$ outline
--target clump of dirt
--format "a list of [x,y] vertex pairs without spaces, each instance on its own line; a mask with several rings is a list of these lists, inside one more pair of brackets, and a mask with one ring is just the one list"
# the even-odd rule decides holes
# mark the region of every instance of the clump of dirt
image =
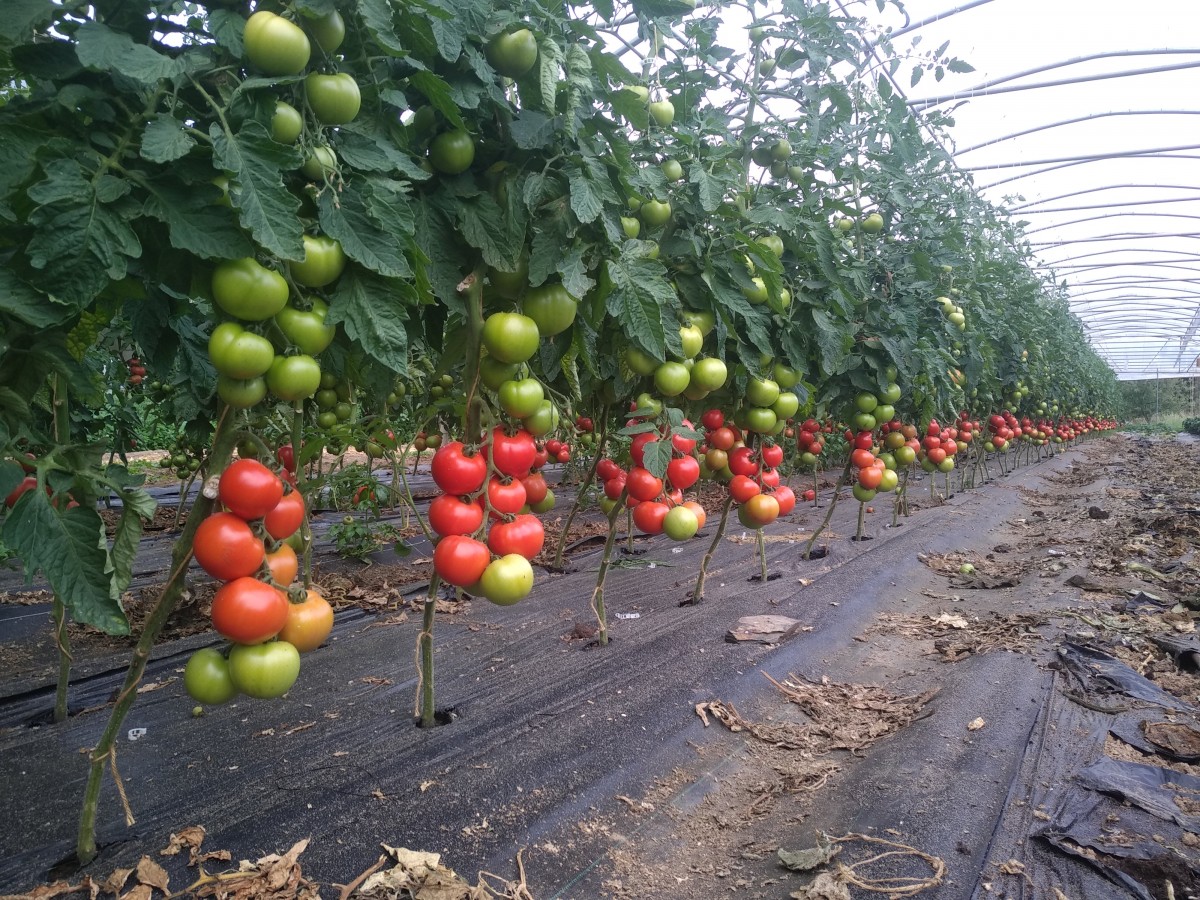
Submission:
[[882,614],[866,633],[887,633],[934,642],[934,647],[927,655],[940,655],[942,662],[956,662],[972,655],[1000,651],[1025,652],[1044,639],[1037,629],[1049,624],[1049,620],[1045,615],[1029,614],[1004,615],[993,611],[986,617],[971,617],[956,613],[940,612],[936,615],[921,616]]

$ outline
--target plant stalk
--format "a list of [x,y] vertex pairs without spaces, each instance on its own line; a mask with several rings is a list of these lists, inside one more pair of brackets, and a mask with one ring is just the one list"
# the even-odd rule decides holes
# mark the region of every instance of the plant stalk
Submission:
[[729,495],[723,507],[717,530],[708,550],[702,560],[697,580],[693,590],[691,600],[685,605],[697,605],[703,600],[705,580],[708,568],[720,543],[724,536],[730,511],[733,505],[733,496]]
[[435,617],[437,594],[442,580],[436,573],[432,577],[423,610],[422,629],[418,637],[419,663],[419,721],[421,727],[426,728],[435,726],[435,705],[433,650],[433,632]]
[[573,521],[581,507],[582,501],[595,478],[599,463],[603,457],[608,435],[607,433],[608,405],[604,405],[601,412],[600,433],[595,455],[591,465],[584,479],[578,487],[576,497],[565,523],[560,533],[553,564],[556,569],[561,569],[563,565],[563,557]]
[[[56,591],[53,596],[52,611],[56,644],[59,660],[53,719],[56,723],[65,721],[68,714],[68,693],[72,660],[67,625],[67,606]],[[65,376],[56,372],[52,378],[53,431],[57,446],[65,446],[70,443],[70,426],[67,383]]]
[[821,524],[814,532],[805,548],[803,559],[807,560],[811,558],[811,553],[818,538],[828,525],[831,519],[842,489],[848,481],[851,469],[851,460],[848,458],[843,472],[838,481],[826,514]]
[[608,635],[603,590],[605,581],[611,565],[611,559],[616,537],[616,521],[627,497],[627,490],[623,489],[620,496],[608,515],[608,532],[604,550],[590,604],[598,623],[598,643],[602,646],[608,645]]

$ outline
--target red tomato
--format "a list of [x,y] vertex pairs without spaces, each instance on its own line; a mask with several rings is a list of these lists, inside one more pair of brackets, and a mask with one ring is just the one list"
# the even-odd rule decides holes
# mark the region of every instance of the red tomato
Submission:
[[472,534],[479,529],[483,522],[484,512],[477,503],[462,499],[457,495],[441,494],[431,502],[428,513],[430,527],[441,537]]
[[605,496],[612,500],[618,500],[626,487],[627,477],[624,472],[619,475],[606,481],[604,485],[604,490]]
[[214,627],[223,637],[240,644],[258,644],[275,636],[286,624],[289,606],[286,594],[252,577],[242,577],[231,581],[218,590],[213,600],[211,612]]
[[12,508],[20,497],[25,493],[37,487],[37,479],[33,476],[27,476],[5,497],[5,504],[8,508]]
[[729,455],[727,464],[730,471],[736,475],[747,476],[754,476],[759,470],[759,466],[753,457],[753,452],[746,446],[735,448]]
[[597,465],[597,475],[604,481],[608,481],[624,471],[611,459],[607,458],[602,458]]
[[639,503],[633,510],[633,521],[637,528],[646,534],[655,535],[661,534],[663,530],[663,523],[670,508],[665,503],[651,501]]
[[735,502],[744,503],[752,497],[762,492],[759,484],[752,479],[744,475],[734,475],[727,486]]
[[569,449],[565,448],[560,449],[556,456],[557,462],[564,464],[570,461],[571,457]]
[[713,448],[728,451],[733,448],[736,441],[736,436],[733,430],[727,427],[723,426],[711,432],[708,437],[708,444]]
[[531,468],[537,454],[537,449],[532,435],[523,429],[519,430],[513,435],[508,435],[502,427],[498,426],[492,431],[491,453],[494,466],[500,473],[514,477],[523,477]]
[[744,505],[747,517],[759,527],[769,524],[774,521],[780,514],[780,506],[774,495],[758,494],[749,498]]
[[720,428],[724,423],[724,416],[721,410],[717,409],[709,409],[702,414],[701,421],[702,425],[707,429],[711,431]]
[[928,450],[926,454],[928,458],[934,465],[938,465],[947,458],[946,450],[939,447],[935,447]]
[[261,540],[256,537],[246,521],[233,513],[220,512],[207,517],[198,527],[194,537],[193,550],[197,563],[210,575],[223,581],[230,581],[251,575],[259,569],[265,557],[265,549]]
[[232,512],[246,520],[260,519],[277,506],[283,495],[283,483],[277,475],[257,460],[239,459],[231,464],[221,475],[219,483],[219,499]]
[[861,469],[870,468],[874,463],[875,457],[869,450],[859,449],[855,449],[851,455],[851,460],[853,465]]
[[298,572],[299,562],[295,550],[289,545],[284,543],[276,550],[266,554],[265,559],[270,571],[272,579],[278,584],[288,587],[295,579]]
[[531,561],[542,550],[545,540],[544,526],[537,516],[530,514],[519,515],[511,522],[496,523],[491,526],[488,536],[488,547],[498,556],[506,556],[515,553]]
[[777,467],[782,464],[784,457],[784,452],[782,446],[778,445],[768,445],[761,448],[760,454],[764,463],[768,466],[773,467]]
[[545,498],[548,491],[548,487],[544,477],[539,472],[525,477],[522,482],[525,489],[527,502],[532,505],[542,502]]
[[668,480],[674,487],[685,490],[695,484],[700,476],[700,467],[697,460],[690,456],[686,456],[679,458],[673,459],[668,463],[666,475]]
[[276,452],[276,459],[285,470],[289,472],[294,472],[296,467],[295,464],[295,455],[291,443],[278,448]]
[[631,470],[627,478],[628,494],[634,499],[640,501],[653,501],[662,493],[663,487],[662,480],[654,476],[647,470],[639,466]]
[[759,481],[765,487],[772,488],[779,487],[781,480],[780,474],[777,469],[763,469],[759,476]]
[[658,440],[658,435],[652,432],[643,432],[634,436],[631,442],[630,451],[631,458],[635,465],[639,466],[643,466],[644,452],[645,445]]
[[692,511],[696,516],[698,523],[697,531],[702,529],[706,522],[707,514],[704,508],[697,501],[687,501],[681,505]]
[[[681,453],[689,454],[695,449],[697,442],[695,439],[687,438],[680,435],[673,435],[671,439],[675,449]],[[685,419],[681,421],[683,426],[690,429],[693,427],[689,420]]]
[[785,516],[789,514],[794,510],[797,500],[795,494],[790,487],[784,485],[776,488],[772,495],[778,503],[779,511],[778,515]]
[[305,504],[302,496],[299,491],[293,490],[283,496],[273,509],[264,516],[264,525],[268,533],[277,540],[283,540],[295,533],[302,525],[305,513]]
[[468,587],[475,584],[482,576],[491,559],[488,547],[481,542],[469,537],[458,535],[450,535],[440,540],[434,550],[434,566],[437,573],[447,583],[460,587]]
[[431,474],[437,486],[448,494],[459,495],[472,494],[481,488],[487,473],[487,459],[483,454],[471,455],[466,454],[464,446],[461,442],[456,441],[446,444],[437,450],[431,464]]
[[869,490],[876,490],[881,483],[883,470],[875,467],[861,469],[858,476],[859,484],[863,487]]
[[494,477],[488,482],[487,496],[493,511],[500,514],[517,514],[526,504],[527,496],[525,487],[521,481],[516,479],[505,481]]
[[857,449],[861,449],[870,450],[874,443],[874,437],[871,431],[863,431],[853,438],[853,446]]

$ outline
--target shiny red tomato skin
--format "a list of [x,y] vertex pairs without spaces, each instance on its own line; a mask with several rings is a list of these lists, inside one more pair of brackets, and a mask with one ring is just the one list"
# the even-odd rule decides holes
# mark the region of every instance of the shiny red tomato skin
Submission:
[[222,581],[229,581],[254,574],[264,562],[265,549],[261,540],[256,537],[245,520],[230,512],[218,512],[202,521],[195,534],[193,544],[193,552],[197,562],[208,574]]
[[219,499],[230,511],[247,520],[262,518],[278,504],[283,495],[283,483],[279,477],[262,463],[252,459],[239,459],[228,466],[221,476],[219,483]]
[[222,636],[239,644],[257,644],[274,637],[287,624],[288,602],[284,593],[254,578],[244,577],[229,582],[219,589],[214,597],[211,611],[214,627]]
[[434,567],[439,576],[448,583],[460,587],[468,587],[479,581],[491,560],[490,553],[487,546],[474,538],[458,535],[451,535],[440,540],[434,550]]
[[438,487],[449,495],[465,495],[474,493],[482,487],[487,473],[487,458],[482,454],[466,455],[464,446],[461,442],[455,441],[444,445],[435,453],[431,466],[431,474]]
[[512,522],[502,522],[491,525],[488,536],[488,546],[495,555],[503,557],[514,553],[530,560],[537,556],[544,546],[545,536],[544,526],[537,516],[530,514],[523,514],[515,517]]
[[431,502],[428,513],[430,527],[440,536],[445,537],[452,535],[469,535],[477,531],[483,523],[484,514],[482,508],[474,502],[461,500],[459,495],[441,494]]

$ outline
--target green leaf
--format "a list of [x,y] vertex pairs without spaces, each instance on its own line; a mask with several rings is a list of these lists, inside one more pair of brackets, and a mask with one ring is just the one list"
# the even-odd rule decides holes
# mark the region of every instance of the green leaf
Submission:
[[340,278],[330,306],[327,322],[342,324],[350,338],[358,343],[368,355],[394,372],[403,373],[407,371],[408,347],[408,334],[404,323],[407,317],[407,306],[415,306],[417,302],[416,290],[407,282],[397,279],[384,279],[359,269],[350,269]]
[[458,253],[459,243],[458,233],[449,221],[443,207],[435,202],[424,202],[416,205],[413,211],[415,240],[424,258],[423,273],[429,282],[434,294],[451,308],[461,308],[461,302],[458,297],[457,286],[467,273],[462,270]]
[[125,278],[128,259],[141,257],[141,246],[137,236],[122,216],[105,202],[119,198],[129,185],[121,179],[106,177],[93,184],[74,161],[63,159],[45,166],[46,179],[29,189],[29,198],[42,205],[30,215],[30,221],[38,229],[26,249],[30,264],[44,274],[37,285],[62,300],[81,307],[89,302],[111,281]]
[[155,86],[164,79],[171,79],[183,73],[184,67],[182,62],[157,52],[147,45],[135,43],[129,35],[117,32],[96,21],[90,21],[77,28],[75,51],[81,64],[88,68],[120,74],[147,86]]
[[59,512],[53,508],[47,495],[41,489],[25,493],[5,520],[0,539],[17,552],[23,561],[28,584],[39,570],[43,572],[55,593],[64,603],[75,620],[95,627],[109,634],[129,634],[129,625],[119,602],[112,594],[112,581],[107,573],[109,561],[104,538],[104,525],[95,508],[78,506]]
[[472,198],[463,198],[458,208],[458,220],[463,238],[471,245],[480,250],[484,260],[487,264],[503,271],[511,272],[517,269],[524,244],[524,220],[517,222],[510,216],[505,216],[491,194],[481,193]]
[[698,162],[689,167],[689,182],[696,186],[701,206],[705,212],[711,213],[716,211],[723,201],[723,184],[706,170],[702,163]]
[[603,211],[603,202],[599,192],[593,184],[587,171],[580,167],[572,167],[569,172],[570,198],[571,208],[580,222],[585,224],[595,221]]
[[563,59],[560,46],[548,36],[539,41],[539,53],[537,63],[538,84],[543,110],[552,115],[556,112],[557,86],[562,77],[562,65]]
[[150,519],[154,514],[157,504],[144,490],[122,492],[123,510],[117,524],[110,556],[111,592],[115,599],[119,599],[128,588],[132,578],[132,570],[143,529],[143,518]]
[[144,208],[144,213],[167,224],[171,246],[189,252],[206,259],[231,259],[254,255],[255,249],[238,226],[230,209],[214,204],[216,189],[200,190],[193,186],[185,186],[172,179],[162,179],[146,185],[148,194]]
[[25,473],[22,467],[16,461],[7,460],[0,460],[0,495],[5,497],[15,489],[25,477]]
[[915,66],[912,71],[910,87],[915,87],[921,80],[924,74],[924,69],[920,66]]
[[55,302],[49,297],[40,293],[17,277],[11,268],[0,268],[0,312],[14,317],[35,328],[46,329],[64,322],[74,314],[72,308]]
[[560,123],[559,118],[548,116],[536,110],[526,110],[514,118],[510,126],[510,132],[517,147],[526,150],[537,150],[550,146]]
[[584,250],[580,247],[573,247],[565,254],[558,264],[558,271],[561,276],[563,285],[574,298],[583,298],[597,283],[590,277],[588,268],[584,256]]
[[974,66],[960,59],[955,58],[948,61],[947,66],[950,72],[962,74],[970,73],[976,71]]
[[230,10],[218,9],[212,9],[209,13],[207,26],[209,34],[215,39],[218,44],[229,51],[231,55],[240,58],[244,53],[244,45],[243,40],[245,20],[242,15]]
[[417,71],[408,78],[411,86],[425,96],[433,107],[444,116],[452,128],[465,128],[458,105],[453,100],[450,86],[445,80],[431,72],[425,71]]
[[352,131],[344,129],[340,132],[337,150],[342,160],[355,170],[392,174],[398,172],[411,179],[421,181],[431,177],[430,173],[426,172],[406,153],[401,150],[384,134],[371,134],[364,131]]
[[366,200],[361,191],[367,184],[366,179],[357,179],[347,183],[339,196],[328,190],[321,194],[318,201],[318,213],[322,230],[325,234],[338,240],[347,256],[369,269],[384,276],[408,278],[412,276],[412,269],[403,252],[399,237],[380,226],[371,216],[367,209]]
[[367,30],[373,35],[380,46],[398,56],[408,55],[409,50],[397,35],[392,17],[394,7],[386,0],[358,0],[358,11]]
[[[0,197],[6,197],[12,189],[25,182],[37,166],[38,153],[50,139],[50,135],[6,120],[3,128],[0,128]],[[0,16],[0,22],[7,22],[6,16]]]
[[673,446],[670,440],[657,440],[649,442],[643,446],[643,465],[651,474],[660,479],[664,477],[669,463],[673,454]]
[[667,348],[667,330],[673,331],[674,342],[678,343],[678,318],[680,306],[679,298],[667,282],[665,269],[659,262],[646,259],[623,259],[607,261],[606,270],[613,287],[606,299],[606,308],[630,340],[658,360],[665,360]]
[[262,124],[249,120],[236,136],[227,135],[217,122],[210,127],[215,165],[231,173],[240,190],[232,193],[243,226],[249,230],[254,240],[267,251],[285,259],[303,259],[302,224],[297,214],[300,202],[284,185],[282,172],[300,167],[302,161],[299,151],[294,147],[274,142]]
[[159,114],[150,120],[143,134],[140,151],[143,158],[151,162],[166,163],[182,158],[195,146],[195,140],[183,130],[184,126],[181,121],[168,114]]
[[44,0],[6,0],[3,16],[0,16],[0,47],[29,43],[33,40],[35,30],[49,22],[56,7]]

